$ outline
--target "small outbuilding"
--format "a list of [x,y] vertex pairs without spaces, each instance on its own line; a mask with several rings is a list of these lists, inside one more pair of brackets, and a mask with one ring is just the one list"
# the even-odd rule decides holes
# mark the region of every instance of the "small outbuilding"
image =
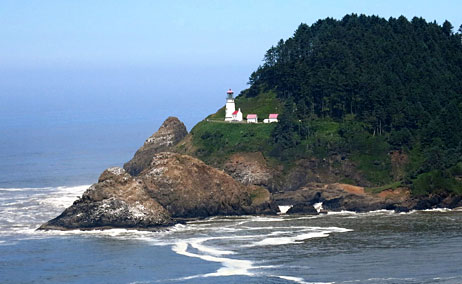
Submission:
[[232,120],[230,121],[235,121],[239,122],[243,120],[243,115],[240,108],[239,109],[233,112],[232,115]]
[[258,118],[257,114],[248,114],[247,117],[247,123],[258,123]]
[[269,114],[269,118],[268,119],[264,119],[264,121],[262,122],[267,123],[271,123],[276,122],[277,124],[278,120],[278,114]]

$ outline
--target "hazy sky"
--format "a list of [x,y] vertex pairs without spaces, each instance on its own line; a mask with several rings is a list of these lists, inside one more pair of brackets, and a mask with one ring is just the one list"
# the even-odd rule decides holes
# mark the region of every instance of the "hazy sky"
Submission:
[[47,0],[33,1],[1,0],[0,5],[0,61],[3,68],[14,67],[59,67],[74,68],[100,66],[140,66],[196,64],[218,66],[225,64],[244,65],[254,66],[260,63],[265,50],[280,39],[289,37],[301,22],[311,24],[320,18],[331,17],[339,19],[348,13],[364,13],[368,15],[375,14],[386,18],[404,15],[410,19],[414,16],[421,16],[430,21],[436,20],[440,24],[447,18],[457,29],[462,23],[462,0],[444,1],[401,0],[373,1],[297,1],[293,0],[267,1],[113,1],[78,0],[80,1]]
[[417,0],[359,1],[301,1],[291,0],[269,1],[153,1],[41,0],[34,1],[0,0],[0,112],[35,109],[46,110],[93,107],[98,109],[102,106],[118,109],[156,106],[174,110],[192,108],[198,111],[189,119],[193,122],[223,105],[226,88],[232,87],[238,91],[246,87],[248,77],[259,65],[266,50],[280,39],[290,37],[301,22],[309,24],[326,17],[341,19],[347,13],[375,14],[386,18],[404,15],[410,19],[414,16],[421,16],[430,21],[436,20],[440,24],[447,18],[456,29],[462,24],[462,0],[421,1]]

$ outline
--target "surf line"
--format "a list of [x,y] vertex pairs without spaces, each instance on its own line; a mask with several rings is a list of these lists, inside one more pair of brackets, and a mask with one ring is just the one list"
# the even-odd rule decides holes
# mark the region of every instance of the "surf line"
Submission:
[[[210,262],[217,262],[222,264],[222,267],[215,272],[211,273],[195,275],[182,278],[180,280],[187,280],[197,278],[209,277],[230,276],[236,275],[249,276],[253,276],[255,275],[248,270],[258,268],[253,266],[252,261],[235,259],[222,257],[224,255],[233,254],[233,252],[227,251],[223,251],[203,245],[204,242],[214,238],[201,238],[203,239],[198,239],[186,241],[179,241],[173,245],[172,250],[178,254],[190,257],[198,258]],[[201,252],[208,253],[210,254],[197,254],[188,251],[189,245]]]
[[[253,269],[270,268],[274,266],[254,266],[252,261],[228,258],[223,257],[222,255],[234,254],[234,252],[222,250],[203,245],[204,242],[215,239],[216,238],[197,238],[183,241],[178,241],[173,245],[172,250],[178,254],[190,257],[198,258],[210,262],[217,262],[222,264],[222,267],[215,272],[195,275],[183,277],[175,280],[187,280],[199,278],[235,276],[247,276],[251,277],[258,276],[258,275],[249,271]],[[315,284],[314,282],[306,282],[303,278],[297,277],[274,275],[271,274],[266,277],[274,277],[302,284]],[[188,251],[189,246],[206,254],[199,254]],[[260,276],[264,276],[266,274],[259,274]],[[317,283],[321,284],[321,282],[315,282]]]

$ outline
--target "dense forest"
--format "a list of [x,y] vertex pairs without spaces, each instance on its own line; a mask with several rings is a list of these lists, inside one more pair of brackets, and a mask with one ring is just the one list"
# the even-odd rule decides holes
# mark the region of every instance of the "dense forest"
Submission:
[[[250,76],[248,88],[239,97],[250,99],[269,92],[275,93],[278,99],[284,106],[279,122],[272,132],[272,155],[282,160],[300,158],[306,155],[320,153],[319,148],[323,154],[343,152],[353,154],[367,149],[381,153],[397,150],[410,154],[409,163],[403,181],[415,187],[417,192],[426,193],[436,190],[451,190],[462,193],[462,186],[458,177],[462,172],[462,25],[457,32],[447,20],[441,25],[415,17],[410,21],[404,17],[385,19],[379,17],[351,14],[340,20],[329,18],[318,21],[311,25],[301,24],[290,39],[280,41],[266,52],[263,64]],[[332,134],[323,140],[318,129],[319,121],[332,122],[335,127]]]

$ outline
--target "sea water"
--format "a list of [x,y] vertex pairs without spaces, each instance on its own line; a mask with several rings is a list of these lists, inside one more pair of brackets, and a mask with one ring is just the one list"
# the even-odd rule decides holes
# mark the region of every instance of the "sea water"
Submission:
[[[89,187],[106,167],[123,165],[151,133],[155,131],[169,114],[167,110],[157,108],[155,112],[134,110],[128,113],[98,109],[56,110],[37,112],[29,109],[20,114],[17,109],[10,111],[3,104],[0,119],[0,283],[462,283],[462,212],[455,210],[438,210],[398,214],[386,210],[361,214],[342,212],[316,216],[250,216],[216,217],[194,221],[153,232],[117,229],[101,231],[36,231],[41,224],[58,215]],[[199,113],[192,121],[200,119],[203,115]]]
[[348,212],[315,216],[248,216],[216,217],[194,221],[153,232],[118,229],[99,231],[35,231],[40,224],[57,215],[86,189],[87,185],[68,187],[24,188],[0,188],[0,283],[462,283],[462,271],[459,266],[462,261],[462,212],[451,210],[436,210],[398,214],[387,210],[360,214]]

